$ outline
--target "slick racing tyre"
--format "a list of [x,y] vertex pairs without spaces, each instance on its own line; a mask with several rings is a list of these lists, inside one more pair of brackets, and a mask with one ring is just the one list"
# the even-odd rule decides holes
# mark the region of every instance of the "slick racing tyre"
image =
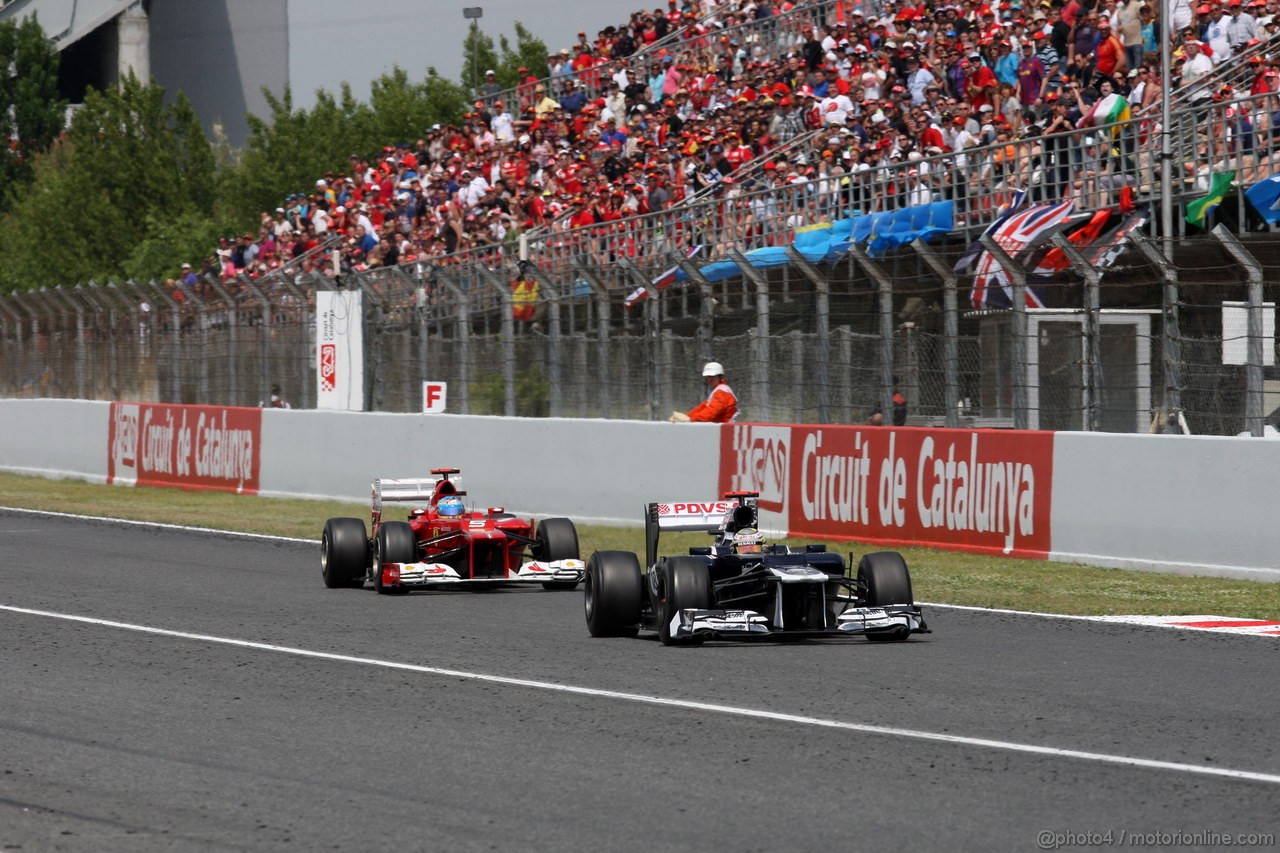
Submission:
[[417,561],[417,553],[416,538],[411,526],[405,522],[383,522],[379,527],[375,543],[373,567],[372,565],[374,589],[381,594],[405,592],[400,586],[384,586],[382,582],[382,567],[384,563],[411,563]]
[[703,637],[678,638],[671,635],[670,623],[680,610],[691,609],[710,609],[712,605],[712,594],[708,566],[696,557],[679,556],[665,559],[655,569],[658,573],[658,595],[654,602],[654,609],[657,616],[659,638],[664,645],[695,644],[703,641]]
[[[874,552],[863,556],[858,565],[858,591],[866,607],[879,607],[913,603],[912,587],[906,563],[898,552]],[[868,640],[876,642],[893,642],[906,640],[911,632],[904,628],[894,628],[866,634]]]
[[[539,523],[536,530],[536,539],[535,558],[545,562],[567,559],[580,559],[579,543],[575,527],[571,520],[564,518],[548,518]],[[550,581],[542,584],[546,590],[571,590],[577,587],[578,581]]]
[[322,535],[321,546],[322,577],[327,588],[341,588],[361,585],[368,565],[369,553],[369,544],[363,521],[355,518],[332,518],[327,521]]
[[600,551],[593,554],[588,563],[585,582],[584,601],[586,620],[591,637],[634,636],[638,633],[642,604],[642,577],[639,561],[633,553],[620,551]]

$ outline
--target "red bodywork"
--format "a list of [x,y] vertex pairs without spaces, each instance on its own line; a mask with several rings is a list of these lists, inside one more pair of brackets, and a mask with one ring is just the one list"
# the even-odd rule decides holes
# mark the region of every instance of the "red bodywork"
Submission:
[[[435,486],[427,508],[411,510],[406,520],[413,529],[418,546],[418,560],[422,562],[447,563],[465,579],[506,579],[508,570],[513,572],[519,570],[525,550],[532,541],[535,533],[532,519],[521,519],[505,512],[504,507],[488,507],[481,511],[470,511],[458,516],[440,516],[437,511],[438,500],[447,496],[465,497],[467,492],[458,490],[447,476],[458,473],[457,469],[433,469],[431,473],[441,477]],[[382,519],[381,509],[376,504],[372,511],[372,536],[376,539]]]

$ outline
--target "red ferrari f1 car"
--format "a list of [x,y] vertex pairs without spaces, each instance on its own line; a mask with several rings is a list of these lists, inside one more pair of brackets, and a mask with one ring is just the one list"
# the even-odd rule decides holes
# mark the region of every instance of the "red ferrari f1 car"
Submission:
[[[369,582],[378,593],[393,593],[442,586],[492,586],[539,583],[546,589],[574,589],[585,576],[585,565],[580,558],[576,529],[568,518],[548,518],[539,523],[515,517],[499,505],[478,509],[467,507],[465,491],[458,490],[457,468],[437,468],[429,479],[381,479],[372,481],[372,539],[366,533],[364,522],[355,518],[330,518],[325,525],[321,542],[322,575],[327,588],[357,587]],[[385,502],[405,502],[422,504],[409,510],[407,521],[383,519]]]

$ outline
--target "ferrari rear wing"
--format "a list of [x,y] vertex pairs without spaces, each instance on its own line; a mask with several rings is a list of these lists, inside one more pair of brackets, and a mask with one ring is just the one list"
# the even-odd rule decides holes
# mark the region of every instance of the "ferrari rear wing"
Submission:
[[[372,481],[372,515],[375,523],[381,518],[383,502],[429,502],[434,495],[437,486],[442,480],[447,480],[456,486],[460,483],[460,478],[455,477],[451,479],[446,476],[441,478],[415,478],[399,479],[379,478]],[[454,491],[459,495],[466,495],[461,491]]]
[[693,532],[702,531],[714,533],[724,529],[727,516],[733,511],[733,520],[738,528],[756,526],[756,501],[759,494],[751,492],[730,492],[722,500],[707,502],[686,502],[650,503],[645,506],[646,557],[648,566],[653,566],[656,561],[658,541],[661,531],[678,532]]

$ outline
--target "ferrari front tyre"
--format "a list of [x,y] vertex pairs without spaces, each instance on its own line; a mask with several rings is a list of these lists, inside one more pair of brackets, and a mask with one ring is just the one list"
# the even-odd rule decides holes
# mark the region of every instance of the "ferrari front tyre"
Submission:
[[383,586],[383,563],[412,563],[417,561],[417,543],[412,527],[406,522],[383,522],[379,527],[375,543],[373,568],[373,582],[375,590],[380,593],[403,592],[403,588]]
[[682,609],[710,609],[712,605],[712,591],[708,567],[701,559],[688,556],[676,556],[663,560],[655,570],[661,573],[659,577],[659,599],[654,605],[658,618],[658,631],[661,642],[665,645],[702,642],[703,637],[677,638],[671,634],[671,622]]
[[621,551],[598,551],[592,555],[587,566],[584,597],[585,614],[589,632],[592,637],[634,636],[638,633],[642,604],[642,576],[639,561],[633,553]]
[[356,518],[331,518],[326,523],[322,534],[321,551],[322,577],[327,588],[339,588],[361,585],[369,560],[369,543],[363,521]]
[[[913,604],[913,595],[909,573],[903,557],[898,552],[875,552],[863,556],[858,565],[857,579],[859,594],[866,607],[881,607],[891,605]],[[868,640],[876,642],[893,642],[906,640],[910,633],[908,629],[899,627],[865,634]]]
[[[568,559],[580,559],[579,544],[575,526],[571,520],[566,518],[548,518],[538,524],[535,535],[536,545],[535,555],[537,559],[546,562]],[[541,584],[546,590],[571,590],[577,587],[578,581],[549,581]]]

